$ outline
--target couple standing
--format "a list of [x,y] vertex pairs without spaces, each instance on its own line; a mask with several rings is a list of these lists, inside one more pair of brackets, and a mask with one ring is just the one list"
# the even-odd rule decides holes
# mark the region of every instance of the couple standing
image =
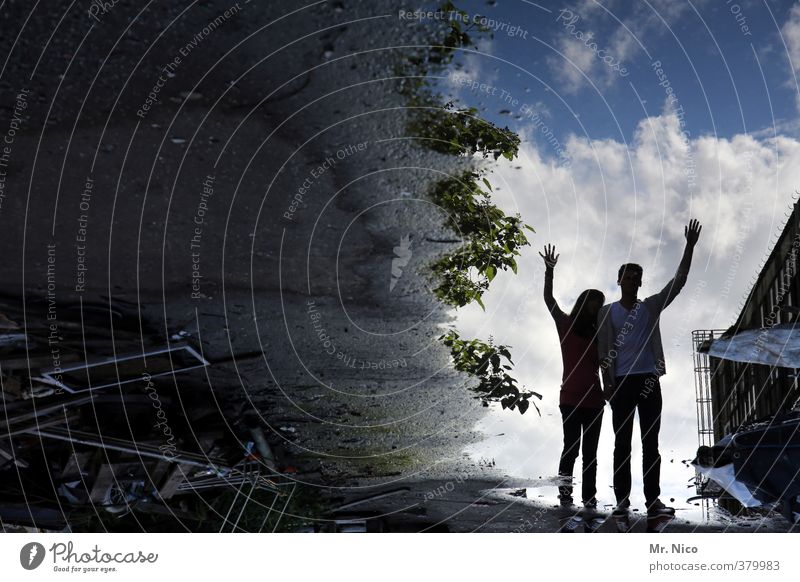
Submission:
[[[682,258],[675,275],[660,292],[640,301],[637,296],[642,282],[643,267],[630,262],[619,267],[617,282],[622,293],[619,301],[604,306],[605,297],[601,291],[591,289],[581,292],[569,316],[562,311],[553,297],[553,274],[558,258],[552,245],[546,246],[542,255],[545,262],[544,300],[556,324],[560,341],[564,371],[560,395],[560,407],[563,425],[564,446],[559,465],[559,475],[571,482],[573,468],[582,440],[582,502],[589,509],[596,508],[596,455],[605,401],[610,402],[615,439],[613,459],[613,485],[617,504],[615,513],[627,513],[631,488],[631,448],[634,414],[638,410],[642,442],[643,480],[648,516],[671,515],[675,509],[665,506],[660,499],[660,457],[658,443],[662,405],[659,377],[666,372],[659,326],[660,314],[676,297],[686,282],[701,227],[697,220],[691,220],[685,228],[686,242]],[[564,482],[558,489],[562,505],[572,505],[572,486]],[[602,370],[603,386],[601,391],[598,369]]]

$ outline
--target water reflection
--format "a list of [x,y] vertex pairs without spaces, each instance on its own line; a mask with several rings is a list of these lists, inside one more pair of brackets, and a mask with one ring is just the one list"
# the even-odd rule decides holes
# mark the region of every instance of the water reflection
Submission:
[[[543,406],[541,418],[511,415],[506,412],[493,409],[474,427],[487,436],[484,440],[466,448],[464,453],[481,466],[493,467],[500,474],[523,480],[525,495],[529,502],[549,508],[559,507],[557,470],[561,444],[561,432],[560,419],[555,408]],[[694,469],[669,449],[662,451],[662,499],[676,509],[676,526],[686,531],[770,531],[782,532],[790,530],[789,524],[776,513],[736,517],[710,500],[695,500]],[[601,434],[598,456],[597,490],[598,510],[609,513],[615,505],[612,483],[613,431],[609,422],[605,422]],[[634,463],[631,501],[634,514],[644,515],[645,501],[642,491],[641,466]],[[641,454],[635,433],[633,455]],[[579,490],[581,483],[578,470],[573,485]],[[519,489],[503,490],[502,495],[510,495]]]

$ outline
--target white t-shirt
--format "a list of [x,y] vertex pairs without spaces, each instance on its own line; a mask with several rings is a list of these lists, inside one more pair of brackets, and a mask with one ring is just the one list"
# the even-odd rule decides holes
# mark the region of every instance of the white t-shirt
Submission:
[[650,314],[643,302],[639,301],[630,312],[618,302],[611,304],[611,319],[615,340],[613,348],[617,351],[616,366],[615,372],[617,377],[633,374],[657,373],[654,356],[650,344],[648,333],[651,327]]

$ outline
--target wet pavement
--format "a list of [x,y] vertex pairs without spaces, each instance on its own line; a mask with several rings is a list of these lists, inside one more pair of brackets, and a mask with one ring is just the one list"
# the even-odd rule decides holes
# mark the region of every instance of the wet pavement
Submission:
[[[424,267],[452,245],[440,211],[425,198],[426,189],[446,172],[465,166],[463,161],[433,153],[406,139],[407,113],[395,73],[404,51],[393,47],[423,41],[431,32],[421,26],[399,26],[391,2],[331,2],[314,5],[208,2],[194,8],[187,2],[154,6],[139,13],[121,4],[95,18],[61,1],[46,18],[38,12],[25,25],[2,78],[4,94],[29,93],[23,127],[15,139],[0,218],[5,259],[1,267],[4,294],[27,302],[26,325],[46,320],[42,299],[54,280],[55,304],[113,305],[148,330],[145,344],[160,345],[175,337],[194,345],[213,366],[181,377],[183,389],[211,390],[220,416],[233,426],[246,415],[258,417],[281,466],[291,468],[290,478],[338,501],[384,484],[476,470],[460,451],[479,437],[472,427],[485,411],[466,389],[473,380],[450,369],[448,351],[436,339],[453,316],[431,295]],[[392,271],[393,248],[409,239],[412,255],[399,276]],[[127,353],[140,348],[137,342],[120,338],[99,352]],[[25,23],[28,7],[13,3],[3,12],[12,22]],[[32,62],[26,55],[43,53],[48,57]]]

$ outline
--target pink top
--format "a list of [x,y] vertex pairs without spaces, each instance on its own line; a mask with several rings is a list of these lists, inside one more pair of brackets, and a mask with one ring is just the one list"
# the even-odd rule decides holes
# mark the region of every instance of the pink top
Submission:
[[605,401],[603,397],[598,371],[600,364],[598,348],[596,340],[580,336],[573,330],[570,318],[559,309],[553,315],[556,322],[561,347],[563,367],[563,373],[559,404],[579,407],[598,408],[603,408]]

